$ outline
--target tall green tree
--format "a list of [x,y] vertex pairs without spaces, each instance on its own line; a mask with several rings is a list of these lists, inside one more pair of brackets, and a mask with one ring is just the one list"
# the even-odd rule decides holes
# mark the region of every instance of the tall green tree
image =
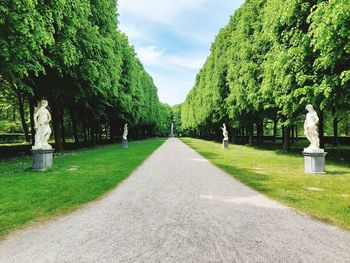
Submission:
[[[234,133],[244,137],[249,134],[249,144],[253,143],[254,134],[260,143],[266,129],[273,121],[273,135],[276,136],[278,123],[282,124],[284,149],[288,150],[292,140],[297,134],[297,128],[305,114],[305,104],[314,104],[320,116],[319,131],[322,143],[327,119],[332,115],[333,121],[334,138],[338,133],[338,123],[348,116],[349,102],[349,25],[348,21],[350,14],[347,0],[326,0],[247,0],[232,16],[227,26],[220,31],[213,44],[207,60],[198,74],[194,85],[181,108],[181,123],[183,130],[194,136],[218,139],[218,125],[227,120]],[[212,133],[217,134],[213,138]]]

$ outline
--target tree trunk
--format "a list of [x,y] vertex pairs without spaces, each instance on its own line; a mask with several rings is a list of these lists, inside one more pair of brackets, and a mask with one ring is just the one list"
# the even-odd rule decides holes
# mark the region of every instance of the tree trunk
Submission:
[[252,124],[250,124],[248,128],[248,132],[249,136],[248,143],[249,146],[253,146],[253,141],[254,125]]
[[62,107],[60,114],[61,130],[61,134],[62,144],[64,145],[66,143],[65,138],[65,133],[64,118],[64,110]]
[[263,117],[260,121],[260,143],[264,143],[264,120]]
[[51,108],[52,114],[52,123],[54,135],[55,143],[55,147],[57,152],[61,152],[63,150],[62,141],[62,136],[60,112],[61,110],[60,106],[55,103],[53,103]]
[[88,132],[87,130],[86,119],[84,115],[83,122],[83,126],[84,140],[85,143],[88,143]]
[[98,124],[99,137],[99,141],[102,142],[103,140],[103,124],[101,123],[102,124]]
[[257,144],[260,144],[261,140],[260,124],[260,120],[258,119],[257,118],[256,125],[256,132],[257,138],[256,136],[257,140]]
[[92,145],[96,145],[96,131],[95,122],[93,121],[91,121],[90,135],[91,143]]
[[232,135],[230,136],[232,136],[231,139],[232,144],[236,144],[235,143],[236,129],[232,128],[231,127],[230,131]]
[[334,146],[338,146],[339,142],[338,131],[338,123],[339,123],[338,119],[336,115],[336,108],[334,107],[332,108],[333,118],[333,133],[334,137],[333,140],[333,144]]
[[256,123],[257,139],[257,143],[259,144],[263,143],[264,139],[263,138],[264,134],[264,130],[263,119],[259,118],[258,118]]
[[32,97],[28,97],[29,106],[30,110],[30,118],[31,134],[31,142],[33,146],[35,143],[35,132],[34,115],[34,101]]
[[247,143],[246,136],[246,128],[242,127],[241,130],[241,142],[242,144],[246,144]]
[[277,133],[278,120],[277,115],[273,121],[274,122],[273,133],[273,143],[277,142],[276,141]]
[[30,140],[29,135],[29,131],[28,126],[26,122],[25,115],[24,105],[24,101],[21,95],[18,92],[17,97],[19,108],[20,116],[23,129],[24,132],[25,142],[29,142]]
[[334,137],[333,144],[334,146],[338,146],[339,144],[338,129],[338,122],[337,118],[334,118],[333,121],[333,129]]
[[324,137],[324,112],[322,111],[320,111],[319,118],[319,132],[320,144],[320,148],[324,148],[325,144]]
[[283,146],[283,150],[288,151],[289,151],[290,147],[290,136],[291,128],[290,126],[286,126],[284,129],[284,137]]
[[109,122],[110,130],[109,136],[110,138],[110,143],[113,143],[114,141],[114,123],[112,119],[111,118]]
[[69,111],[70,113],[70,117],[72,125],[73,131],[73,135],[75,143],[76,144],[80,143],[79,142],[79,139],[77,127],[76,118],[75,113],[73,107],[70,107]]

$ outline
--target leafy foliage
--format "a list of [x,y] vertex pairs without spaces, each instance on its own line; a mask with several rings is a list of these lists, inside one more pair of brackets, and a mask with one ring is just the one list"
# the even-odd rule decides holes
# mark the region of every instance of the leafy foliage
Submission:
[[117,9],[117,2],[108,0],[78,0],[44,1],[21,0],[16,2],[3,0],[0,4],[0,62],[1,92],[10,93],[20,102],[19,106],[24,132],[29,135],[29,118],[32,114],[37,101],[43,98],[47,99],[51,108],[53,120],[53,127],[57,149],[60,150],[65,139],[66,126],[71,127],[70,134],[74,133],[75,140],[79,141],[79,134],[94,143],[96,139],[109,136],[111,140],[115,139],[127,121],[133,131],[129,134],[135,138],[154,135],[156,132],[161,133],[168,129],[165,124],[170,114],[160,102],[152,79],[145,70],[125,35],[118,30]]
[[295,0],[247,0],[232,16],[227,26],[220,31],[211,47],[211,52],[205,64],[198,74],[194,85],[181,109],[182,128],[190,134],[204,137],[213,133],[221,133],[218,127],[224,122],[229,123],[235,133],[244,134],[246,129],[252,140],[254,124],[256,128],[256,135],[261,136],[271,121],[275,122],[275,129],[278,120],[284,129],[285,149],[289,149],[290,135],[295,125],[300,123],[300,116],[304,115],[306,104],[313,104],[321,114],[320,132],[322,137],[324,129],[323,116],[331,116],[327,112],[332,112],[334,136],[337,136],[337,125],[344,117],[349,115],[350,89],[350,23],[350,8],[346,0],[319,1]]

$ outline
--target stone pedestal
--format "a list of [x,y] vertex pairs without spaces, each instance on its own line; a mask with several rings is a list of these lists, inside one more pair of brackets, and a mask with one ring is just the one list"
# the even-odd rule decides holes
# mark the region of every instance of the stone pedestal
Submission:
[[227,140],[223,140],[223,148],[225,149],[229,148],[229,141]]
[[53,155],[54,149],[50,149],[52,150],[32,150],[33,161],[32,166],[32,170],[37,171],[44,171],[52,168],[53,160]]
[[301,153],[304,155],[304,169],[305,173],[313,174],[324,173],[325,173],[325,157],[328,153],[323,150],[325,149],[314,149],[312,150],[306,149]]
[[128,148],[128,140],[124,140],[123,138],[122,143],[123,148]]

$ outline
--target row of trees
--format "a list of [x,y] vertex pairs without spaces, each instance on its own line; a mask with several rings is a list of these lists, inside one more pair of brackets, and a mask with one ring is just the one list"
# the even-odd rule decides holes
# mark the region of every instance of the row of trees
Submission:
[[116,0],[75,0],[45,1],[23,0],[19,1],[0,1],[0,89],[2,103],[7,103],[18,108],[26,141],[30,141],[30,135],[34,137],[33,114],[37,101],[43,98],[48,100],[53,119],[53,126],[56,149],[60,151],[65,140],[68,124],[76,143],[82,138],[93,143],[98,139],[107,137],[112,141],[120,135],[122,127],[126,121],[131,127],[131,135],[135,138],[165,133],[169,125],[170,107],[159,102],[157,91],[152,79],[136,56],[134,49],[128,42],[128,38],[118,30],[117,5]]
[[320,119],[319,131],[322,142],[324,133],[324,124],[331,119],[336,143],[338,136],[338,125],[344,118],[348,119],[350,102],[350,6],[347,0],[248,0],[233,14],[227,26],[220,31],[211,48],[211,52],[205,64],[197,76],[195,84],[181,108],[182,129],[190,134],[204,137],[219,133],[219,127],[224,121],[232,126],[231,135],[248,135],[250,144],[253,144],[253,135],[257,135],[258,143],[262,138],[268,126],[275,137],[278,133],[277,128],[281,126],[284,139],[284,148],[289,149],[292,136],[297,134],[297,127],[302,125],[306,104],[313,104],[319,113]]

